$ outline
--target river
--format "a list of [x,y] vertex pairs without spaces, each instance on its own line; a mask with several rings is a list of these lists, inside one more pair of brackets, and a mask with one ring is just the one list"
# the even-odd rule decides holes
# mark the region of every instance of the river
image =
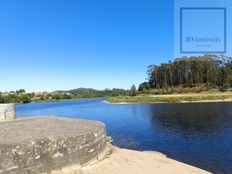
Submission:
[[120,147],[138,150],[147,150],[158,151],[165,154],[170,158],[219,174],[227,174],[232,173],[232,103],[201,103],[161,104],[109,104],[105,102],[103,98],[98,99],[73,100],[53,102],[46,102],[16,105],[16,109],[17,117],[38,116],[48,115],[72,118],[79,118],[84,119],[99,120],[105,123],[107,128],[107,134],[113,138],[113,144]]

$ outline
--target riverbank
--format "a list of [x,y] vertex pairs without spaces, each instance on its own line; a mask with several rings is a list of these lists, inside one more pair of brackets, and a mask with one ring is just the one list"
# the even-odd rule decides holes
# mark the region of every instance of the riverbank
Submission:
[[111,97],[107,98],[107,102],[115,104],[132,104],[151,103],[185,103],[192,102],[190,103],[208,102],[232,102],[232,92],[205,92],[201,93],[192,93],[178,94],[158,95],[144,95],[132,96],[134,97],[127,96]]
[[0,160],[2,162],[0,168],[0,173],[41,173],[64,174],[122,174],[151,174],[155,173],[170,174],[174,173],[183,174],[207,174],[208,172],[197,168],[168,158],[164,155],[158,152],[138,151],[123,149],[113,146],[109,143],[110,139],[106,138],[105,125],[98,121],[83,120],[54,117],[31,117],[16,119],[11,121],[1,122],[0,127],[0,143],[1,141],[0,149],[2,153]]
[[60,170],[54,171],[53,170],[52,174],[91,174],[152,174],[156,173],[169,174],[209,174],[209,172],[171,159],[160,153],[156,152],[151,152],[145,151],[143,152],[125,149],[122,149],[117,147],[113,147],[113,151],[111,155],[110,155],[104,160],[96,164],[89,165],[84,167],[76,166],[75,165],[66,167]]
[[[91,97],[89,98],[79,98],[65,99],[58,99],[44,100],[39,100],[29,102],[31,103],[39,103],[52,102],[56,102],[69,101],[84,100],[89,100],[94,99],[105,98],[103,97]],[[23,104],[21,103],[16,103],[19,104]]]

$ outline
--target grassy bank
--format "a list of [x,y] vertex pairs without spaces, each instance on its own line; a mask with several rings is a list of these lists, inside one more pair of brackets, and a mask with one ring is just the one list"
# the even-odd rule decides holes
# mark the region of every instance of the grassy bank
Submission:
[[219,92],[215,93],[209,92],[204,92],[206,93],[192,94],[180,94],[160,95],[141,95],[132,97],[128,96],[111,97],[107,98],[107,101],[111,103],[163,103],[161,102],[168,103],[188,102],[197,102],[224,101],[232,101],[232,92]]

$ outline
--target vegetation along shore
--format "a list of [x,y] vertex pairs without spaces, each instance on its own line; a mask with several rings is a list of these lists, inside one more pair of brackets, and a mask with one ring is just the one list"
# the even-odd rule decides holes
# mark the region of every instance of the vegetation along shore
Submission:
[[131,88],[130,92],[130,96],[108,97],[107,101],[111,103],[148,103],[171,102],[191,102],[232,101],[232,94],[231,90],[232,86],[232,57],[209,55],[203,55],[205,56],[193,57],[188,57],[178,58],[173,61],[169,61],[168,63],[163,63],[159,65],[150,65],[147,72],[148,76],[148,81],[144,82],[140,84],[137,91],[134,85]]
[[59,90],[51,92],[34,92],[28,93],[23,89],[7,92],[0,92],[0,103],[25,103],[45,101],[68,100],[87,98],[92,98],[107,97],[107,101],[111,103],[146,103],[169,102],[194,102],[205,101],[203,102],[212,101],[230,101],[232,97],[232,58],[230,57],[213,55],[203,55],[205,56],[176,58],[174,61],[170,61],[167,63],[163,63],[159,65],[150,65],[147,70],[148,80],[140,84],[137,89],[133,84],[130,90],[117,88],[100,90],[89,88],[80,88],[69,90]]
[[107,98],[107,102],[112,103],[121,104],[125,104],[129,103],[133,104],[146,103],[174,103],[193,102],[232,102],[232,92],[227,92],[223,93],[219,92],[212,92],[214,93],[208,92],[205,92],[197,94],[192,93],[188,94],[177,94],[157,95],[143,95],[131,96],[127,96],[111,97]]

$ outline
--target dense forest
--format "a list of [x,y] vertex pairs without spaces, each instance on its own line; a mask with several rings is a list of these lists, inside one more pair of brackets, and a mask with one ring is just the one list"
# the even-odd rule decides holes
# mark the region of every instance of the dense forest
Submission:
[[214,89],[226,90],[232,87],[232,59],[231,57],[212,55],[203,55],[205,56],[194,57],[186,58],[188,57],[178,58],[173,61],[169,61],[168,63],[163,63],[160,65],[150,65],[148,68],[148,82],[141,83],[139,87],[139,91],[151,89],[159,89],[182,88],[193,88],[197,86],[202,86],[207,87],[208,90],[213,88]]

